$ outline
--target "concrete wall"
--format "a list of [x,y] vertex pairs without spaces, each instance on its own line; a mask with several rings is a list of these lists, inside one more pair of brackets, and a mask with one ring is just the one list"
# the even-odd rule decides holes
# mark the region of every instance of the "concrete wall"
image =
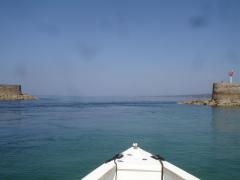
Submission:
[[212,99],[216,101],[218,103],[240,103],[240,84],[238,84],[232,83],[234,84],[226,83],[214,83],[213,86]]
[[22,93],[21,89],[21,85],[0,85],[0,96],[6,96],[17,95],[21,95]]

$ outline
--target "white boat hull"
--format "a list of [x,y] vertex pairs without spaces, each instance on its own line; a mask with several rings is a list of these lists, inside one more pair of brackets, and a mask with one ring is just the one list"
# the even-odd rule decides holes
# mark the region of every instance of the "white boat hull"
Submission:
[[[105,163],[93,171],[83,178],[83,180],[161,180],[162,172],[162,166],[159,160],[152,158],[152,154],[149,153],[136,146],[128,149],[122,153],[123,157],[119,159],[112,160],[109,162]],[[163,180],[200,180],[196,177],[166,161],[162,161],[163,165]]]

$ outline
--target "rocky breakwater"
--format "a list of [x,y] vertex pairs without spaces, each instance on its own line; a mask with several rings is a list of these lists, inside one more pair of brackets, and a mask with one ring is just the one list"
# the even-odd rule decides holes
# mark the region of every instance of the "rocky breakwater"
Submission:
[[213,86],[212,93],[212,97],[211,99],[207,99],[201,100],[203,99],[197,100],[192,100],[179,102],[179,103],[186,104],[202,105],[219,106],[240,106],[240,84],[234,83],[214,83]]
[[25,93],[22,93],[21,86],[22,85],[0,85],[0,101],[9,100],[35,100],[38,98],[36,97],[32,96]]

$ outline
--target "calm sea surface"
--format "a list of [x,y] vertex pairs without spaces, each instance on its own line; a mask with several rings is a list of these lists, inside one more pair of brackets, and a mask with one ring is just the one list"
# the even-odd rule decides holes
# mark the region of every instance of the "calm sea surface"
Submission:
[[165,159],[196,176],[206,180],[227,180],[240,179],[240,108],[214,108],[206,106],[176,105],[177,100],[192,97],[150,97],[120,98],[114,97],[110,98],[88,97],[67,97],[50,96],[42,97],[37,101],[0,102],[0,180],[31,180],[35,179],[50,180],[75,180],[80,179],[89,172],[114,155],[130,147],[133,142],[138,142],[142,148],[152,153],[161,154]]

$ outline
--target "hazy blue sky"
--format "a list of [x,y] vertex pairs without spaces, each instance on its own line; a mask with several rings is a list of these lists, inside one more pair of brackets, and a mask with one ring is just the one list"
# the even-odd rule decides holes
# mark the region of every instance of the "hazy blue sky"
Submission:
[[39,95],[57,94],[68,95],[91,95],[95,96],[104,95],[137,95],[195,94],[211,92],[211,86],[213,81],[227,80],[227,71],[233,68],[237,74],[236,80],[239,79],[240,73],[240,0],[167,0],[163,1],[139,0],[128,0],[110,1],[98,0],[94,1],[90,0],[83,1],[61,0],[31,0],[27,1],[19,0],[0,0],[0,83],[21,83],[26,92]]

